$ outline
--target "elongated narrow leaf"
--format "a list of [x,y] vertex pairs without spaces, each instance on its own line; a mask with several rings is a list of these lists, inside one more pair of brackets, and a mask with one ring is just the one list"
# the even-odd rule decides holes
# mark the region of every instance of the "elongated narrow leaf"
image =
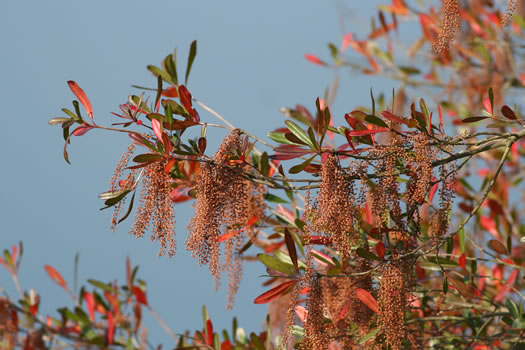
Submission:
[[293,121],[287,120],[285,123],[289,130],[304,143],[310,146],[311,149],[316,150],[315,146],[310,139],[306,133],[295,123]]
[[297,252],[294,240],[292,236],[287,228],[285,228],[284,233],[284,235],[285,241],[290,258],[297,272],[299,272],[298,260],[297,256]]
[[304,170],[311,162],[316,156],[312,156],[312,157],[308,159],[302,163],[292,167],[291,169],[290,167],[289,173],[294,174],[298,173]]
[[71,80],[67,82],[71,90],[79,100],[80,102],[83,106],[91,120],[93,120],[93,110],[91,104],[91,103],[88,98],[84,91],[79,87],[77,83]]
[[269,302],[275,299],[289,291],[297,282],[297,280],[291,280],[293,281],[288,281],[281,284],[277,286],[258,296],[254,301],[255,304],[264,304]]
[[508,119],[512,120],[516,120],[517,118],[516,114],[514,112],[508,105],[504,105],[501,109],[502,114]]
[[137,156],[133,158],[133,161],[137,163],[142,163],[161,160],[164,156],[160,154],[156,154],[148,153],[149,154],[145,154],[137,155]]
[[490,119],[489,117],[481,116],[475,116],[471,117],[468,117],[462,120],[463,123],[474,123],[482,120],[489,119]]
[[289,275],[293,275],[294,273],[292,269],[293,266],[286,263],[282,261],[278,260],[272,256],[271,256],[261,253],[257,255],[257,257],[263,264],[269,268],[283,273]]
[[380,114],[387,119],[398,123],[404,124],[408,123],[405,120],[398,116],[397,116],[389,111],[384,111]]
[[157,67],[152,65],[148,65],[147,68],[155,77],[160,77],[165,81],[171,84],[175,83],[174,82],[169,74],[163,70]]
[[374,329],[367,334],[361,338],[357,340],[357,344],[359,344],[360,345],[365,343],[374,338],[379,332],[381,328],[379,327]]
[[373,115],[368,115],[365,117],[365,121],[370,124],[381,127],[388,128],[388,125],[382,120],[380,118]]
[[378,306],[377,302],[373,296],[372,297],[371,293],[364,289],[358,288],[356,290],[356,295],[358,299],[362,302],[369,308],[376,313],[378,313]]
[[361,136],[372,135],[378,133],[390,131],[390,129],[386,128],[376,128],[378,129],[356,130],[351,130],[348,132],[349,136]]
[[491,239],[490,241],[489,239],[488,245],[491,249],[500,254],[504,255],[508,255],[507,250],[504,244],[499,241],[500,240]]
[[50,125],[54,125],[61,124],[70,120],[72,119],[65,117],[56,117],[58,118],[53,118],[48,121],[49,126]]
[[188,78],[193,64],[195,58],[197,53],[197,42],[195,39],[191,44],[188,58],[188,62],[185,77],[185,84],[187,85]]
[[118,220],[118,223],[120,223],[127,219],[127,218],[130,214],[132,210],[134,204],[134,200],[136,192],[134,192],[130,201],[130,203],[128,209],[123,217]]
[[368,249],[362,248],[361,247],[356,249],[356,254],[359,255],[359,256],[369,260],[376,260],[380,261],[383,260],[376,255],[367,250]]
[[292,141],[291,141],[287,138],[285,133],[279,132],[270,132],[266,134],[268,135],[267,136],[274,141],[282,144],[293,145],[298,145],[298,144]]
[[60,273],[54,268],[51,266],[46,264],[45,266],[44,264],[44,268],[48,274],[50,278],[54,281],[60,286],[65,289],[67,288],[66,285],[66,283],[64,279]]
[[454,287],[458,292],[466,298],[469,299],[469,298],[473,298],[475,295],[474,287],[471,285],[467,285],[462,281],[458,278],[454,276],[451,274],[447,273],[446,275],[448,283]]

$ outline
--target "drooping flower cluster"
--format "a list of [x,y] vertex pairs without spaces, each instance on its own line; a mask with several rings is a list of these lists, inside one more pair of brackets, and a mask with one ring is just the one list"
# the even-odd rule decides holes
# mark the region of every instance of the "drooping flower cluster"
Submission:
[[[233,296],[237,290],[242,271],[241,257],[239,252],[244,243],[244,237],[243,232],[246,228],[248,221],[253,217],[262,218],[264,209],[261,187],[253,184],[243,176],[243,171],[248,171],[249,167],[243,160],[244,150],[246,148],[245,139],[241,137],[241,132],[236,129],[231,132],[222,143],[211,161],[202,165],[200,173],[196,183],[197,201],[195,215],[188,227],[189,234],[186,243],[186,248],[192,252],[192,256],[198,259],[199,263],[208,265],[215,279],[217,287],[221,271],[227,271],[229,278],[229,307],[233,302]],[[225,263],[221,264],[219,238],[223,234],[230,234],[226,240],[225,249]]]
[[442,18],[440,31],[436,40],[432,45],[433,50],[438,53],[448,50],[450,44],[454,39],[455,35],[459,28],[459,7],[458,0],[442,0]]
[[159,256],[164,255],[166,253],[170,256],[174,256],[176,247],[175,240],[175,221],[174,204],[171,198],[172,186],[172,180],[169,174],[165,172],[165,162],[154,162],[144,168],[142,176],[142,187],[140,195],[139,204],[135,216],[135,221],[129,233],[141,238],[151,223],[152,229],[151,241],[160,241],[161,247],[159,252]]
[[378,303],[379,315],[379,321],[381,329],[381,334],[384,336],[386,344],[390,346],[392,350],[397,350],[401,349],[402,341],[407,335],[404,317],[409,298],[409,293],[413,285],[413,280],[411,264],[408,260],[393,260],[383,266],[379,288],[379,299]]
[[[110,181],[110,191],[115,192],[122,189],[129,189],[132,187],[135,174],[137,170],[133,170],[128,173],[124,179],[122,178],[124,171],[127,166],[136,147],[134,143],[131,143],[126,150],[122,155],[114,170],[112,177]],[[114,231],[116,230],[118,221],[126,202],[124,197],[124,199],[120,201],[114,206],[114,210],[111,221],[110,228]]]
[[504,16],[502,20],[502,25],[503,27],[507,26],[511,23],[512,17],[516,9],[518,1],[516,0],[508,0],[506,10]]
[[335,155],[331,153],[322,165],[321,174],[322,180],[320,184],[320,190],[315,202],[308,203],[306,215],[309,219],[309,230],[325,234],[337,247],[339,252],[344,255],[349,254],[351,248],[359,241],[360,237],[359,233],[356,229],[358,219],[360,214],[360,207],[365,198],[362,193],[356,194],[355,186],[353,182],[346,179],[347,174],[341,167]]

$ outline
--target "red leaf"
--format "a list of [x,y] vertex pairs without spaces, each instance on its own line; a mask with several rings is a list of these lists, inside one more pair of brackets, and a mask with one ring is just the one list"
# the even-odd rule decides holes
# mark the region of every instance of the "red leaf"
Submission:
[[306,60],[314,64],[319,65],[323,65],[325,64],[320,58],[315,55],[311,54],[305,54],[304,56]]
[[338,317],[337,321],[338,321],[342,320],[348,309],[349,308],[351,299],[349,299],[345,304]]
[[[435,183],[431,188],[429,192],[429,194],[428,198],[429,202],[432,202],[434,196],[438,188],[439,184],[440,183]],[[434,177],[433,176],[432,181],[436,181],[436,178]]]
[[380,114],[385,118],[395,122],[403,124],[407,124],[407,122],[400,117],[397,116],[389,111],[384,111]]
[[206,341],[207,345],[213,345],[213,327],[212,322],[209,318],[206,323],[206,333],[207,337]]
[[514,269],[512,272],[509,276],[506,282],[498,293],[494,298],[494,302],[498,302],[504,299],[504,298],[506,294],[514,284],[518,275],[518,270]]
[[363,136],[370,135],[378,133],[390,131],[390,129],[386,128],[376,128],[378,129],[362,130],[355,130],[349,131],[349,135],[352,136]]
[[67,289],[65,280],[63,278],[59,272],[51,266],[49,265],[44,265],[44,268],[52,280],[53,280],[62,287],[62,288]]
[[73,130],[72,135],[77,136],[81,136],[88,132],[89,130],[93,129],[93,126],[86,124],[81,126],[80,126]]
[[158,139],[158,140],[162,141],[162,132],[160,126],[160,122],[156,119],[152,119],[151,121],[153,130],[155,134]]
[[509,106],[505,105],[501,108],[501,110],[502,114],[508,119],[512,120],[516,120],[517,118],[516,114],[514,112]]
[[356,289],[356,294],[359,300],[362,302],[373,311],[378,314],[378,306],[377,302],[373,296],[372,297],[371,293],[366,290],[359,288]]
[[297,257],[297,253],[294,240],[289,231],[286,227],[284,233],[285,242],[287,247],[288,252],[296,271],[299,271],[298,261]]
[[353,34],[354,33],[347,33],[344,37],[342,41],[342,42],[340,50],[341,53],[345,53],[344,52],[349,45],[350,41],[352,40]]
[[108,324],[107,335],[107,339],[109,345],[113,344],[114,328],[114,323],[113,314],[111,311],[107,313],[107,320]]
[[483,99],[483,104],[486,110],[492,115],[493,113],[491,102],[489,97],[487,97]]
[[507,250],[505,246],[498,240],[497,240],[491,239],[493,240],[489,240],[488,245],[495,251],[500,254],[507,255]]
[[499,238],[499,233],[497,229],[495,221],[492,218],[483,216],[480,219],[481,226],[487,231],[493,235],[494,237]]
[[269,302],[277,298],[281,295],[285,293],[293,286],[297,283],[297,280],[293,280],[291,281],[285,282],[265,292],[257,297],[254,301],[255,304],[264,304]]
[[144,291],[137,286],[133,286],[133,292],[136,298],[137,302],[141,304],[148,305],[148,303],[146,295]]
[[461,255],[458,260],[460,266],[464,269],[465,269],[466,261],[466,257],[464,253],[462,254]]
[[177,89],[174,85],[163,90],[161,94],[162,96],[176,98],[179,96]]
[[269,244],[264,248],[264,252],[266,253],[270,253],[278,249],[284,245],[285,243],[284,241],[280,241],[275,243]]
[[10,268],[7,264],[4,259],[0,257],[0,264],[5,267],[7,271],[11,273],[11,269]]
[[444,130],[443,115],[441,104],[438,104],[438,108],[440,124],[440,130],[442,131]]
[[377,255],[382,259],[384,258],[385,252],[385,247],[383,243],[382,242],[378,242],[375,247]]
[[299,305],[297,305],[295,309],[295,312],[297,316],[301,321],[301,322],[306,323],[307,318],[308,314],[308,310],[303,306]]
[[84,292],[83,297],[86,302],[87,307],[88,311],[91,321],[95,322],[95,313],[94,315],[95,302],[94,297],[92,293]]
[[88,115],[93,122],[93,112],[91,104],[84,91],[79,87],[77,83],[71,80],[67,82],[71,90],[79,100],[88,114]]
[[180,85],[178,89],[179,97],[182,104],[184,108],[192,117],[194,121],[198,122],[200,118],[198,116],[196,112],[192,107],[192,96],[188,89],[183,85]]
[[227,240],[236,235],[245,231],[246,229],[246,227],[245,227],[238,230],[228,232],[222,235],[217,237],[217,242],[219,242],[219,243]]
[[219,350],[230,350],[232,349],[232,345],[230,341],[226,340],[221,343],[221,349]]

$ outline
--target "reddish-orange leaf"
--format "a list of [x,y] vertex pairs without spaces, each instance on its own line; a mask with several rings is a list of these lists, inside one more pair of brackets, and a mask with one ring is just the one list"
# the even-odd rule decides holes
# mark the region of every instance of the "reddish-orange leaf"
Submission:
[[462,253],[458,260],[460,266],[464,269],[465,269],[466,261],[466,257],[464,252],[463,255]]
[[278,249],[284,245],[285,244],[284,240],[282,241],[270,244],[267,245],[264,250],[266,254],[267,253],[270,253]]
[[295,312],[297,316],[301,321],[301,322],[306,323],[308,312],[308,311],[304,306],[298,305],[297,305],[295,309]]
[[7,271],[11,273],[11,269],[10,268],[7,264],[4,259],[0,257],[0,264],[5,267]]
[[180,85],[178,89],[179,97],[182,104],[184,108],[193,118],[193,120],[198,122],[200,120],[197,116],[196,112],[192,107],[192,96],[188,89],[183,85]]
[[514,269],[512,272],[509,276],[506,282],[495,297],[494,298],[494,302],[498,302],[504,299],[506,294],[514,284],[518,275],[518,270]]
[[176,159],[170,159],[166,165],[164,169],[164,173],[167,174],[171,171],[172,168],[176,161]]
[[352,136],[361,136],[372,135],[378,133],[390,131],[388,128],[375,128],[377,129],[358,130],[353,130],[349,131],[349,135]]
[[492,105],[489,97],[487,97],[483,99],[483,104],[486,110],[492,115],[493,113]]
[[133,286],[133,292],[136,298],[137,302],[141,304],[148,305],[148,303],[146,295],[144,291],[138,287],[137,286]]
[[298,261],[297,257],[297,253],[294,240],[292,236],[287,228],[285,228],[284,233],[285,243],[287,247],[288,252],[296,271],[299,271]]
[[440,130],[442,131],[444,130],[443,115],[441,104],[438,104],[438,108],[440,124]]
[[83,125],[76,128],[72,131],[72,135],[77,136],[81,136],[83,135],[93,128],[93,126],[86,124]]
[[350,305],[351,298],[345,304],[338,317],[338,321],[342,320],[346,313]]
[[375,247],[377,255],[382,259],[383,257],[384,259],[385,251],[385,246],[382,242],[378,242]]
[[481,226],[487,231],[493,235],[494,237],[499,238],[499,233],[497,229],[495,221],[492,218],[483,216],[480,219]]
[[175,98],[179,96],[178,93],[177,87],[173,86],[172,86],[163,90],[161,94],[162,96]]
[[156,136],[159,141],[162,141],[162,134],[163,134],[160,127],[160,122],[156,119],[152,119],[151,121],[153,130]]
[[447,273],[446,275],[449,283],[452,286],[462,295],[466,298],[468,299],[474,297],[476,294],[472,285],[466,285],[463,281],[452,275]]
[[505,246],[499,240],[491,239],[493,240],[489,240],[488,245],[495,251],[500,254],[507,255],[507,250]]
[[219,242],[219,243],[227,240],[236,235],[245,231],[246,229],[246,227],[243,228],[238,230],[228,232],[218,237],[217,238],[217,242]]
[[265,292],[257,297],[254,301],[255,304],[264,304],[269,302],[277,298],[288,291],[289,289],[297,283],[297,280],[291,280],[293,281],[288,281],[281,284]]
[[11,320],[15,327],[15,335],[18,331],[18,314],[16,309],[11,309],[10,314]]
[[63,288],[66,289],[66,283],[64,279],[61,275],[56,269],[49,265],[44,265],[44,268],[52,280],[54,281],[58,284]]
[[67,82],[71,90],[79,100],[79,101],[83,106],[91,120],[93,120],[93,112],[91,104],[84,91],[79,87],[77,83],[71,80]]
[[91,321],[95,322],[95,313],[94,315],[95,307],[95,302],[93,294],[85,291],[83,295],[83,297],[86,302],[86,304]]
[[378,313],[378,306],[377,302],[373,296],[372,297],[371,293],[364,289],[358,288],[356,290],[356,294],[359,300],[362,302],[369,308],[376,313]]
[[107,313],[107,320],[108,324],[107,333],[107,338],[108,344],[113,344],[114,328],[114,323],[113,314],[111,311]]
[[380,114],[387,119],[398,123],[404,124],[408,123],[406,121],[401,118],[402,117],[397,116],[389,111],[384,111]]
[[416,274],[419,280],[421,280],[425,278],[426,277],[426,273],[424,269],[421,266],[417,265],[416,266]]
[[226,340],[221,343],[221,349],[219,350],[230,350],[232,349],[232,345],[230,341]]
[[206,333],[207,337],[206,341],[207,345],[213,345],[213,327],[212,322],[209,318],[206,323]]
[[306,60],[310,62],[311,63],[318,65],[324,65],[324,63],[320,58],[315,55],[311,54],[305,54],[304,56]]
[[[431,188],[429,192],[429,194],[428,198],[429,202],[432,202],[434,196],[438,188],[439,184],[440,183],[435,183]],[[436,181],[437,180],[434,176],[432,179],[432,181]]]

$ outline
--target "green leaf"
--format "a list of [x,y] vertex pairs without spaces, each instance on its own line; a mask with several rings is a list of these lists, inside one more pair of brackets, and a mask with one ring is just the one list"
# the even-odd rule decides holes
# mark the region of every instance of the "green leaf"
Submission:
[[489,92],[488,90],[489,95],[489,99],[491,104],[491,108],[493,112],[494,110],[494,96],[492,87],[489,87]]
[[258,350],[265,350],[264,344],[260,338],[253,332],[250,335],[251,342],[255,349]]
[[61,124],[63,123],[71,120],[70,118],[62,117],[57,117],[49,120],[48,123],[50,125],[54,125]]
[[389,126],[381,119],[380,118],[373,115],[368,115],[364,118],[367,123],[375,125],[381,127],[389,128]]
[[176,84],[178,82],[177,71],[175,62],[174,58],[172,54],[170,54],[164,59],[163,63],[163,67],[165,71],[166,70]]
[[155,77],[160,77],[165,81],[171,84],[172,84],[176,83],[174,82],[169,74],[161,69],[157,67],[152,65],[148,65],[147,68]]
[[316,146],[316,150],[318,148],[317,145],[317,141],[314,134],[313,130],[310,126],[307,131],[308,133],[309,138],[312,144]]
[[197,42],[195,39],[191,44],[188,58],[188,62],[185,77],[185,84],[187,84],[188,79],[194,60],[197,53]]
[[371,87],[370,92],[370,93],[372,104],[372,115],[375,115],[375,100],[373,95],[373,91]]
[[303,142],[308,145],[309,145],[312,150],[316,150],[315,146],[312,142],[308,136],[297,124],[292,121],[286,119],[285,123],[289,130],[297,137]]
[[291,264],[287,264],[281,261],[280,261],[273,257],[262,253],[261,253],[257,255],[258,259],[267,267],[274,270],[281,272],[288,275],[294,275],[293,269],[293,265]]
[[465,232],[464,227],[459,230],[458,233],[458,237],[460,248],[461,253],[464,253],[465,251]]
[[509,299],[507,299],[506,305],[514,319],[521,319],[521,314],[517,305],[513,300]]
[[277,203],[287,203],[289,202],[275,195],[269,193],[265,193],[264,195],[264,199],[270,202]]
[[295,174],[300,172],[306,168],[316,156],[317,155],[314,155],[302,163],[294,166],[288,170],[290,174]]
[[429,256],[426,260],[433,264],[446,266],[450,267],[451,266],[458,266],[460,265],[456,262],[455,261],[444,258],[443,257]]
[[375,260],[382,261],[382,259],[377,256],[366,249],[361,247],[360,247],[356,249],[356,254],[368,260]]
[[146,154],[142,154],[135,157],[134,157],[133,161],[137,163],[143,163],[153,161],[157,161],[163,158],[165,156],[158,154],[154,154],[148,153]]
[[282,144],[295,145],[300,145],[298,144],[290,141],[285,137],[285,133],[277,132],[271,132],[267,133],[267,136],[274,141]]
[[120,223],[126,219],[130,214],[132,210],[134,202],[134,200],[136,192],[134,192],[129,205],[128,209],[123,217],[119,219],[118,223]]
[[447,277],[445,277],[443,282],[442,289],[444,294],[447,294],[448,290],[448,282]]
[[260,170],[262,175],[267,176],[269,171],[269,165],[268,156],[267,152],[263,152],[260,158]]
[[109,284],[104,283],[100,281],[92,279],[88,279],[88,281],[86,281],[95,287],[109,292],[115,292],[115,291],[111,285]]
[[375,329],[374,329],[367,334],[361,338],[357,340],[357,344],[363,344],[372,339],[377,335],[381,328],[379,327]]
[[[113,192],[114,196],[111,196],[113,197],[107,199],[104,203],[106,207],[100,209],[102,210],[111,207],[121,201],[131,190],[127,189],[125,190],[121,190]],[[102,194],[100,195],[104,195],[108,194],[109,196],[108,192]]]
[[410,66],[398,66],[399,69],[404,73],[408,75],[411,75],[420,74],[421,72],[418,68]]

